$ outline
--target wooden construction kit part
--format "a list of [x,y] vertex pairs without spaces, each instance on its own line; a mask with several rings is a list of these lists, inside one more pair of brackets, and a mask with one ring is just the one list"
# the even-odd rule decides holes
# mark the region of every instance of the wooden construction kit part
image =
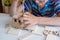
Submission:
[[7,28],[11,25],[8,23],[7,23],[5,24],[5,28]]
[[45,37],[43,36],[32,34],[28,34],[30,35],[26,36],[21,39],[18,40],[45,40]]
[[18,28],[25,28],[23,27],[27,25],[24,25],[23,21],[24,22],[22,19],[23,16],[21,12],[20,14],[14,15],[13,18],[13,27]]
[[60,37],[57,36],[52,34],[48,34],[46,40],[60,40]]
[[13,18],[13,27],[18,28],[20,28],[21,22],[18,18],[18,16],[16,17],[15,15]]
[[59,31],[52,31],[44,30],[43,34],[46,36],[50,34],[52,34],[56,36],[59,36],[60,38],[60,34]]

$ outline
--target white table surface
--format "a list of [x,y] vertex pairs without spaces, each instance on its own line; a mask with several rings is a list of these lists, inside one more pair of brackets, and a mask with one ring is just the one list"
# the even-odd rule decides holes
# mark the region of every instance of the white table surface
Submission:
[[5,24],[7,23],[12,24],[12,19],[8,14],[4,14],[0,13],[0,40],[17,40],[17,35],[15,35],[7,34],[7,29],[5,29]]
[[[12,18],[8,14],[2,14],[2,13],[0,13],[0,40],[17,40],[18,39],[18,35],[7,34],[7,29],[5,28],[5,25],[6,23],[12,24]],[[60,30],[60,27],[58,27],[58,30]],[[50,27],[46,28],[47,29]],[[53,27],[52,28],[53,29]],[[54,30],[55,30],[56,28]],[[51,29],[51,28],[50,28]]]
[[[4,14],[0,13],[0,40],[18,40],[18,35],[8,34],[7,31],[9,30],[5,28],[5,24],[8,23],[11,25],[12,23],[12,19],[8,14]],[[20,36],[26,33],[23,31],[25,33],[21,33]],[[39,37],[41,38],[42,36]],[[34,37],[34,39],[35,39],[35,38]],[[40,39],[40,40],[41,40],[41,39]]]

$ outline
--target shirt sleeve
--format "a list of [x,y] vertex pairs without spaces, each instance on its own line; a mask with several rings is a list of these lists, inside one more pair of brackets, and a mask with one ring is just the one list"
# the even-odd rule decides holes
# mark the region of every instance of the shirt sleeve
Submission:
[[55,6],[54,11],[56,14],[59,13],[60,13],[60,1],[56,1],[58,2],[55,2]]

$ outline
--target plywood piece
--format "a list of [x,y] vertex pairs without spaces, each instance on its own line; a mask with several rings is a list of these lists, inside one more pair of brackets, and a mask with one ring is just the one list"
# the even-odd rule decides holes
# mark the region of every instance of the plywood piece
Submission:
[[45,30],[52,31],[59,31],[60,29],[60,27],[58,26],[45,26]]
[[27,36],[27,35],[31,34],[29,31],[20,29],[10,28],[8,32],[8,34],[17,35],[18,38],[22,38]]
[[26,37],[28,35],[32,33],[26,30],[21,30],[23,31],[19,32],[18,37],[23,38],[21,37]]
[[20,40],[44,40],[45,38],[45,37],[33,34],[30,35]]
[[33,26],[29,26],[24,29],[32,30],[35,30],[36,25],[31,25]]
[[7,28],[11,25],[8,23],[7,23],[5,24],[5,28]]
[[20,34],[18,33],[22,31],[23,30],[12,28],[10,28],[8,32],[8,34],[12,34],[16,35]]
[[18,28],[24,28],[20,26],[22,26],[22,22],[20,17],[22,16],[22,12],[21,14],[14,15],[13,18],[13,27]]
[[41,28],[45,29],[43,28],[45,27],[36,25],[32,25],[27,27],[24,29],[33,30],[34,30],[38,28]]
[[31,32],[33,33],[43,35],[44,28],[42,27],[36,27],[34,31]]
[[44,30],[44,27],[43,26],[33,25],[28,27],[25,29],[32,30],[32,33],[38,34],[42,35]]
[[13,19],[13,27],[18,28],[22,27],[21,26],[21,23],[20,25],[19,20],[16,19],[16,23]]
[[46,39],[47,40],[60,40],[60,37],[56,36],[52,34],[49,34]]

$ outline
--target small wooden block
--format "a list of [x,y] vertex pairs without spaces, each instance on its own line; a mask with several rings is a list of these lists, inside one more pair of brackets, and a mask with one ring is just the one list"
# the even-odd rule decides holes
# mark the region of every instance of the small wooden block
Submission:
[[20,31],[20,29],[10,28],[8,32],[8,34],[18,35]]
[[48,31],[49,30],[46,30],[42,33],[46,36],[49,34]]
[[5,24],[5,28],[7,28],[11,25],[8,23],[7,23]]
[[37,35],[33,34],[31,34],[26,37],[20,40],[42,40],[46,39],[42,36]]
[[49,34],[46,39],[47,40],[60,40],[60,37],[56,36],[52,34]]
[[45,30],[52,31],[59,31],[60,27],[56,26],[45,26]]
[[26,28],[26,29],[31,30],[32,30],[32,33],[38,34],[42,35],[44,30],[44,27],[43,26],[33,25],[31,26]]

